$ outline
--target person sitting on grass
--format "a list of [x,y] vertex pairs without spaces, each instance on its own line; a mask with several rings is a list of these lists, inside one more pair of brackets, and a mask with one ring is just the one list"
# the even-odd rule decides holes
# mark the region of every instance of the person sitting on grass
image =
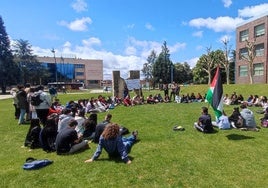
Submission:
[[75,129],[78,123],[76,120],[72,119],[69,123],[67,127],[57,134],[56,141],[55,140],[56,151],[58,155],[65,154],[73,154],[79,151],[82,151],[90,147],[88,145],[88,140],[82,140],[82,137],[78,137],[78,135]]
[[108,125],[110,122],[111,124],[112,114],[108,113],[109,114],[106,114],[104,121],[100,122],[102,123],[97,124],[95,129],[95,133],[94,137],[93,142],[98,143],[99,143],[99,139],[104,130],[107,124]]
[[198,120],[199,121],[194,123],[194,127],[199,131],[203,132],[204,133],[212,133],[214,131],[213,128],[212,122],[211,120],[211,116],[212,115],[208,114],[208,108],[206,107],[202,107],[202,110],[201,115]]
[[256,127],[256,123],[255,119],[254,114],[251,110],[248,109],[246,103],[245,105],[244,103],[240,105],[240,107],[242,110],[240,112],[241,115],[244,120],[244,124],[243,128],[240,129],[242,130],[247,130],[258,131],[258,128]]
[[152,94],[150,94],[147,98],[146,100],[147,104],[155,104],[156,102],[154,99]]
[[239,111],[239,108],[238,107],[234,107],[233,110],[232,114],[228,117],[228,118],[230,122],[232,127],[235,128],[241,128],[243,125],[243,119]]
[[268,106],[265,110],[264,115],[261,119],[260,117],[261,125],[261,126],[267,128],[268,126]]
[[121,158],[126,164],[130,164],[132,162],[131,161],[128,156],[134,143],[136,142],[138,133],[137,131],[133,131],[131,136],[127,137],[122,137],[120,133],[120,126],[117,124],[110,124],[106,126],[106,127],[100,138],[99,143],[95,152],[93,156],[89,159],[84,162],[87,163],[92,162],[95,160],[101,155],[103,148],[108,153],[109,157],[110,158],[114,158],[121,157]]
[[221,116],[218,118],[216,122],[213,122],[213,126],[219,127],[218,128],[223,130],[230,129],[231,127],[228,116],[227,116],[225,112],[223,111]]
[[133,106],[132,100],[130,96],[131,95],[128,95],[124,98],[123,102],[124,106],[128,106],[126,107],[130,106]]

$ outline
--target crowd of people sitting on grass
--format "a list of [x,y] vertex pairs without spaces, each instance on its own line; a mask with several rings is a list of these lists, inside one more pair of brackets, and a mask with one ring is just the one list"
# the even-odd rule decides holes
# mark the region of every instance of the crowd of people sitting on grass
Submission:
[[[201,115],[198,119],[198,121],[194,123],[194,127],[198,130],[205,133],[210,133],[214,132],[213,126],[223,130],[231,129],[233,128],[242,130],[247,131],[259,131],[259,129],[256,122],[254,112],[248,108],[247,102],[243,102],[245,103],[240,104],[240,109],[239,111],[239,107],[234,107],[233,110],[232,114],[229,116],[223,111],[220,117],[216,118],[216,121],[212,121],[211,115],[209,114],[208,109],[207,107],[202,107],[201,114]],[[267,128],[268,126],[268,108],[267,106],[263,112],[262,110],[263,117],[260,118],[260,122],[261,126]]]
[[244,103],[245,104],[248,106],[263,107],[265,109],[267,106],[268,108],[267,96],[260,96],[256,94],[254,95],[252,94],[250,95],[246,98],[244,98],[242,94],[237,95],[236,92],[233,92],[230,96],[227,94],[226,93],[223,99],[223,103],[226,105],[236,105]]
[[[58,155],[71,154],[87,149],[90,140],[98,144],[97,150],[92,157],[84,162],[91,162],[97,159],[100,155],[103,148],[107,151],[110,157],[119,156],[125,163],[130,164],[131,162],[128,156],[131,148],[137,139],[138,131],[133,131],[131,135],[127,137],[123,136],[130,133],[127,128],[111,122],[112,115],[108,111],[119,105],[130,106],[145,104],[150,104],[176,102],[181,103],[203,102],[205,98],[199,94],[183,95],[179,96],[179,92],[175,92],[174,96],[167,93],[162,97],[160,93],[154,95],[150,94],[146,99],[141,95],[137,94],[131,98],[129,92],[125,92],[125,98],[114,97],[114,98],[101,96],[100,94],[97,98],[83,99],[76,101],[71,100],[65,105],[61,104],[57,96],[44,91],[44,87],[40,85],[34,88],[29,85],[25,86],[19,85],[17,89],[11,92],[14,97],[13,103],[15,110],[15,118],[18,119],[18,124],[22,125],[29,121],[30,127],[25,140],[25,145],[34,148],[40,147],[47,152],[56,152]],[[232,95],[230,104],[240,105],[241,111],[238,107],[234,107],[232,114],[228,117],[223,111],[222,115],[213,122],[207,108],[203,106],[201,114],[194,126],[198,130],[206,133],[213,132],[214,128],[225,129],[237,128],[243,130],[249,130],[258,131],[257,124],[255,120],[254,113],[247,107],[256,106],[263,108],[258,113],[264,114],[260,120],[263,127],[268,127],[268,106],[266,97],[251,96],[246,100],[240,95],[236,97],[235,91]],[[97,114],[101,112],[107,112],[104,120],[100,122],[97,121]],[[38,96],[40,102],[32,100]],[[224,100],[228,99],[228,95]]]
[[[130,164],[131,162],[128,156],[132,146],[136,142],[138,133],[135,129],[129,136],[124,136],[130,133],[127,127],[121,126],[116,123],[111,122],[112,116],[110,113],[106,114],[105,119],[99,123],[97,120],[97,112],[106,112],[111,106],[112,102],[107,102],[101,95],[96,99],[92,98],[88,100],[69,101],[66,105],[62,105],[56,95],[51,96],[51,94],[45,91],[43,86],[32,87],[28,84],[26,89],[24,85],[20,85],[10,93],[14,96],[13,104],[15,108],[15,119],[18,119],[18,124],[21,125],[29,123],[30,125],[28,132],[26,136],[24,146],[29,147],[32,149],[41,148],[47,152],[55,152],[59,155],[71,154],[83,151],[89,148],[89,141],[98,144],[95,154],[84,162],[91,162],[97,159],[100,155],[103,149],[108,153],[110,158],[114,158],[120,157],[126,164]],[[33,99],[38,96],[38,102]],[[85,114],[90,113],[88,118]]]

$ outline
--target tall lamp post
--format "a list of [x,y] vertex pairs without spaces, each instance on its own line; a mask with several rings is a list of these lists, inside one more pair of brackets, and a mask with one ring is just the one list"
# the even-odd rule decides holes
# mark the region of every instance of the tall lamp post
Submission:
[[171,80],[171,84],[173,81],[173,64],[171,64],[171,76],[170,74]]
[[55,67],[55,73],[56,85],[58,88],[58,84],[57,71],[57,65],[55,53],[54,47],[51,51],[54,55]]

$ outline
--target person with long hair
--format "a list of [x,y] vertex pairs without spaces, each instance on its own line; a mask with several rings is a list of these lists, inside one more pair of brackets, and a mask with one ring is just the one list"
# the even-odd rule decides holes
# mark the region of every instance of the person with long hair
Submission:
[[120,133],[120,126],[117,124],[113,123],[109,123],[105,128],[102,134],[101,135],[97,148],[93,156],[89,159],[84,162],[87,163],[92,162],[97,159],[99,159],[98,158],[102,152],[103,147],[108,154],[109,158],[113,158],[120,157],[126,164],[130,164],[132,162],[131,161],[128,156],[134,143],[136,142],[138,133],[137,131],[133,131],[132,133],[133,134],[128,137],[122,137]]

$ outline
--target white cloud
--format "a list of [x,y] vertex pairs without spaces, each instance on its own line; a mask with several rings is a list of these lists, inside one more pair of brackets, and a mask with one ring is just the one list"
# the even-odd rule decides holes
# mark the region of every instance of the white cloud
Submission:
[[146,23],[145,25],[146,29],[153,31],[154,29],[154,28],[150,23]]
[[89,47],[93,46],[93,45],[97,46],[95,45],[100,46],[101,44],[101,40],[100,39],[95,37],[92,37],[90,38],[86,40],[87,39],[82,40],[83,45]]
[[136,49],[135,47],[131,46],[127,47],[125,50],[125,54],[128,55],[136,55],[137,50]]
[[174,45],[170,46],[168,44],[168,47],[170,54],[178,52],[180,50],[185,49],[186,45],[186,43],[175,43]]
[[83,0],[76,0],[76,1],[71,4],[73,5],[71,5],[73,9],[77,12],[87,11],[87,3]]
[[203,50],[205,48],[201,45],[198,45],[198,47],[197,45],[195,49],[199,51]]
[[[143,41],[137,40],[133,37],[129,37],[127,41],[127,45],[125,49],[126,55],[122,55],[116,54],[112,52],[104,50],[96,50],[95,45],[101,46],[101,40],[97,38],[93,37],[91,38],[82,40],[80,45],[72,46],[71,42],[67,41],[63,44],[62,49],[55,49],[57,58],[62,55],[64,57],[76,57],[86,59],[102,59],[103,63],[104,79],[111,79],[113,69],[114,70],[120,70],[121,77],[127,78],[128,74],[130,70],[140,70],[143,66],[152,50],[156,50],[157,56],[162,51],[161,47],[163,44],[158,42],[152,41]],[[51,49],[42,49],[38,47],[33,47],[34,54],[41,56],[48,56],[52,57]],[[175,53],[180,50],[185,48],[186,44],[184,43],[176,43],[173,45],[168,45],[169,51],[170,49],[170,54]]]
[[69,23],[65,21],[61,21],[60,20],[59,25],[65,26],[71,30],[76,31],[86,31],[88,27],[88,24],[91,24],[92,22],[91,18],[87,17],[84,17],[80,19],[77,19]]
[[194,57],[194,58],[187,60],[184,61],[187,62],[189,64],[190,68],[194,68],[196,64],[199,59],[199,57]]
[[218,17],[215,19],[208,17],[210,18],[197,18],[190,21],[189,24],[191,26],[199,28],[203,27],[214,30],[216,32],[231,32],[235,30],[237,24],[242,23],[240,22],[245,21],[241,18],[233,18],[226,16],[224,17]]
[[268,13],[268,3],[263,3],[265,4],[262,4],[254,6],[248,6],[242,9],[239,9],[238,12],[239,17],[253,17],[267,13],[266,14]]
[[224,5],[224,7],[228,8],[228,6],[229,8],[232,3],[232,0],[222,0],[222,1]]
[[63,47],[66,48],[70,48],[72,46],[70,42],[68,41],[64,43]]
[[[200,28],[207,28],[215,31],[216,32],[233,32],[239,24],[245,21],[246,20],[242,18],[254,17],[257,16],[264,14],[268,15],[268,3],[264,3],[259,5],[247,7],[238,10],[238,17],[233,18],[228,16],[224,16],[215,18],[207,17],[209,18],[198,18],[190,20],[188,24],[193,27]],[[227,4],[231,2],[227,0],[222,1]]]
[[135,24],[130,24],[128,25],[127,26],[128,29],[133,29],[135,26]]
[[202,38],[203,36],[203,31],[196,31],[198,32],[194,32],[192,35],[195,37],[197,37]]
[[219,42],[222,43],[224,42],[222,41],[229,41],[233,38],[232,37],[231,35],[224,35],[220,37]]

